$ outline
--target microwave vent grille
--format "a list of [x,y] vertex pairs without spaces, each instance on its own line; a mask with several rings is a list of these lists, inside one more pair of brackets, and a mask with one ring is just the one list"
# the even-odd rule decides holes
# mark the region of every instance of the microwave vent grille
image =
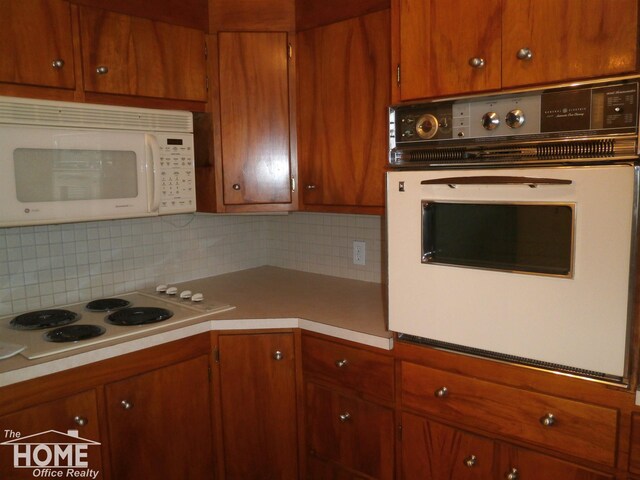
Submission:
[[150,132],[182,132],[189,133],[193,132],[193,115],[186,111],[174,111],[84,104],[80,103],[60,102],[0,97],[0,124],[25,125],[59,127],[126,130],[136,130]]

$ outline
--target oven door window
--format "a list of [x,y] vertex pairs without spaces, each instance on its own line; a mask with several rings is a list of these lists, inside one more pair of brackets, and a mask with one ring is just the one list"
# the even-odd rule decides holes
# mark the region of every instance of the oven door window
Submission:
[[573,261],[574,204],[453,203],[422,201],[422,262],[514,272],[571,277]]

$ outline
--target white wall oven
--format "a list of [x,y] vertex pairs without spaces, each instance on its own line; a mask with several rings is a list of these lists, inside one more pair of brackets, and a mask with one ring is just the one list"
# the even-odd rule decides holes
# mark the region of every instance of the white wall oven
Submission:
[[627,381],[634,276],[638,191],[638,78],[630,78],[593,84],[490,97],[458,99],[390,108],[390,168],[387,178],[387,216],[389,263],[389,324],[402,340],[623,384]]

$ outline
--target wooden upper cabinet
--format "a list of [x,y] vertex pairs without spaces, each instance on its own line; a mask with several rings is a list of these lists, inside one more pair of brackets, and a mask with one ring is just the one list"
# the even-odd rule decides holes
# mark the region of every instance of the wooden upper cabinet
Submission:
[[387,153],[387,107],[389,103],[390,87],[388,78],[389,64],[389,11],[385,10],[368,15],[305,31],[298,34],[297,106],[298,118],[298,159],[304,205],[383,207],[384,203],[384,169]]
[[92,92],[172,99],[200,101],[207,101],[206,79],[205,35],[202,31],[88,7],[80,7],[80,21],[84,82],[86,91]]
[[218,35],[219,65],[219,94],[223,193],[224,205],[269,204],[290,204],[292,200],[291,186],[288,53],[288,33],[223,32]]
[[[504,0],[502,16],[503,41],[502,59],[503,67],[503,87],[511,87],[634,72],[637,62],[638,0]],[[531,58],[518,59],[518,52],[522,49],[531,50]]]
[[70,89],[75,89],[74,61],[70,7],[69,2],[58,0],[0,0],[0,82],[42,86]]
[[400,99],[404,100],[451,95],[474,91],[499,90],[501,77],[500,63],[501,57],[501,0],[484,0],[471,2],[467,0],[395,0],[398,7],[400,57],[399,62],[401,68]]
[[483,0],[472,2],[461,0],[394,0],[394,57],[400,68],[400,82],[393,99],[399,101],[471,93],[629,73],[637,70],[638,0]]

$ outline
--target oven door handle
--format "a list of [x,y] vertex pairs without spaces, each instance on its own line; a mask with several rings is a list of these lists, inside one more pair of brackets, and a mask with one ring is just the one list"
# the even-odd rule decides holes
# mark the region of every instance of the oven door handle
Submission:
[[572,180],[564,179],[527,177],[505,176],[474,176],[472,177],[449,177],[426,180],[421,181],[421,185],[446,185],[452,188],[456,188],[461,185],[525,185],[531,188],[536,188],[541,185],[568,185],[572,184]]

